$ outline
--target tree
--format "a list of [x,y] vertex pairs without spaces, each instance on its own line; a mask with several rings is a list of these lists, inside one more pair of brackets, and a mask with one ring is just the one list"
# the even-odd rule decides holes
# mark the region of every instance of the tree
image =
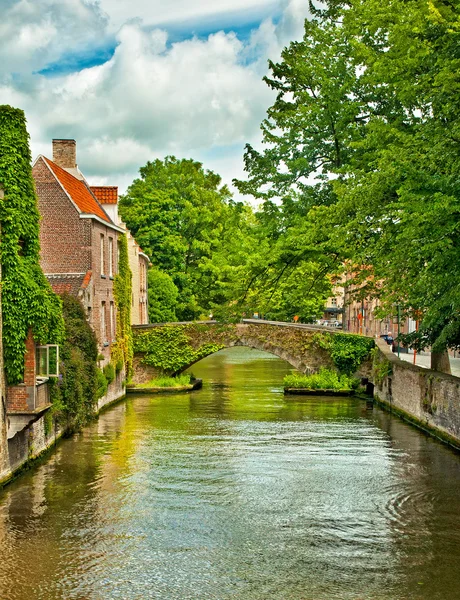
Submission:
[[[260,154],[248,145],[245,156],[248,182],[236,182],[240,189],[264,200],[262,219],[273,233],[273,247],[279,249],[281,263],[308,257],[317,264],[326,264],[335,256],[358,275],[354,280],[357,291],[378,296],[387,312],[399,303],[405,316],[423,316],[419,333],[410,339],[420,347],[432,346],[434,359],[448,347],[460,347],[459,212],[459,57],[458,51],[459,11],[456,5],[440,0],[390,0],[384,4],[373,0],[328,1],[325,10],[314,9],[314,19],[306,22],[304,39],[287,47],[279,64],[270,63],[272,77],[265,80],[279,95],[262,126],[266,149]],[[295,226],[285,219],[288,205],[291,213],[303,216]]]
[[148,163],[140,169],[140,178],[135,180],[126,193],[120,200],[120,214],[140,244],[151,257],[154,266],[170,276],[178,291],[176,314],[180,320],[192,319],[209,310],[215,295],[219,295],[220,266],[215,260],[229,235],[228,229],[236,206],[227,187],[222,185],[220,176],[203,168],[201,163],[190,160],[167,157],[164,161],[158,160]]
[[178,320],[175,311],[177,303],[178,290],[170,276],[156,268],[149,269],[148,278],[149,300],[148,308],[149,314],[149,320],[151,323],[174,322]]

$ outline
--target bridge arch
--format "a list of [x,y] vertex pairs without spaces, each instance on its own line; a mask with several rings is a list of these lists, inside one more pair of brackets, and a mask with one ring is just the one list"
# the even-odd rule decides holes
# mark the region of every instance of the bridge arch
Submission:
[[310,326],[251,320],[247,320],[237,324],[224,324],[213,322],[206,322],[159,324],[133,327],[134,349],[134,374],[133,379],[135,383],[144,383],[159,375],[180,373],[200,360],[225,348],[244,346],[268,352],[286,361],[302,373],[316,370],[322,366],[332,368],[339,366],[335,358],[334,349],[339,339],[344,340],[351,356],[354,352],[353,348],[363,347],[362,358],[368,354],[372,341],[361,336],[326,331],[322,328]]

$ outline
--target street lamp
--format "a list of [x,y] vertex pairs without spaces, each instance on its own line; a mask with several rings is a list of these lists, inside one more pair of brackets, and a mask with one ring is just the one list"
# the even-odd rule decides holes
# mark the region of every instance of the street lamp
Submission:
[[400,357],[400,338],[399,340],[400,334],[401,313],[401,307],[399,303],[396,303],[392,305],[397,309],[397,332],[398,330],[397,337],[397,355],[399,359]]

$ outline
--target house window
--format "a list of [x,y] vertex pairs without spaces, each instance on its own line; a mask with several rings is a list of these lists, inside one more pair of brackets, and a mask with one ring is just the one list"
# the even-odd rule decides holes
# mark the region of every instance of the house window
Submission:
[[112,277],[114,272],[113,265],[113,238],[109,238],[108,242],[109,244],[108,248],[109,252],[108,260],[109,272],[109,276]]
[[331,302],[332,307],[336,307],[337,305],[337,298],[333,298],[332,297]]
[[106,303],[102,301],[101,306],[101,336],[103,343],[105,343],[107,339],[106,318]]
[[36,355],[37,375],[43,377],[59,377],[59,345],[49,345],[37,346],[36,351]]
[[115,318],[114,303],[110,301],[110,331],[111,339],[115,341],[116,333],[116,327]]
[[105,275],[105,250],[104,245],[105,247],[105,241],[104,236],[102,233],[100,236],[100,263],[101,263],[100,267],[101,271],[101,275]]

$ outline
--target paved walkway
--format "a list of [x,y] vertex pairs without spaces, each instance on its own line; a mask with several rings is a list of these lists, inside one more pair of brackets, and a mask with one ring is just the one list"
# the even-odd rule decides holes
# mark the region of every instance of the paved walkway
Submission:
[[[431,357],[430,353],[422,352],[421,354],[417,354],[416,359],[416,365],[422,367],[426,368],[430,368]],[[452,375],[460,377],[460,358],[456,358],[450,357],[450,362]],[[410,350],[410,353],[400,353],[400,359],[404,360],[413,364],[413,354]]]

